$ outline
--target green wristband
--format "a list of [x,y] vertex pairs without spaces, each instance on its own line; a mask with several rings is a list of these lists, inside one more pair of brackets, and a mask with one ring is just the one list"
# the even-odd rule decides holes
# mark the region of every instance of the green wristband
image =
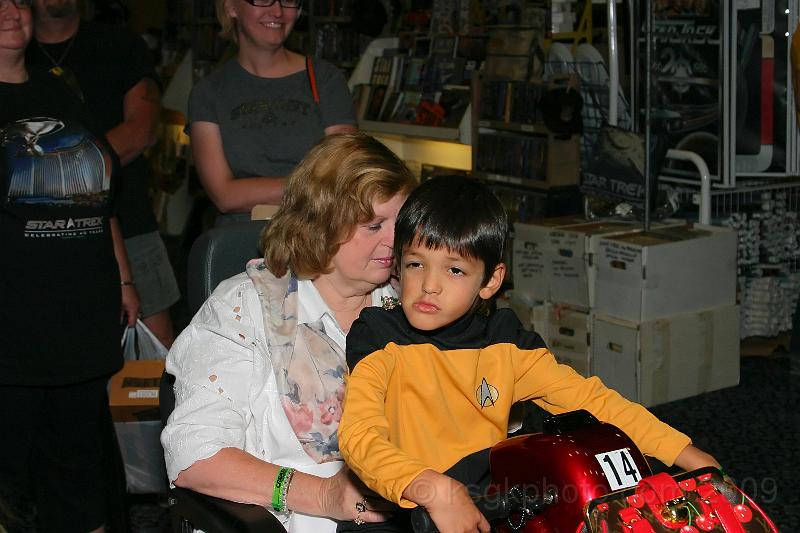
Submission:
[[277,512],[282,512],[286,511],[286,495],[288,491],[288,487],[294,472],[294,468],[282,467],[279,470],[274,483],[272,498],[272,507]]

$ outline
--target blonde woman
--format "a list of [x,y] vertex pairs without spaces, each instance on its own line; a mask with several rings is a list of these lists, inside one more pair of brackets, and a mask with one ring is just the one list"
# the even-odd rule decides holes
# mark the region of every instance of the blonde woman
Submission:
[[284,179],[311,147],[325,135],[355,131],[355,121],[350,94],[342,73],[333,65],[323,60],[307,61],[306,57],[287,49],[285,43],[302,11],[301,0],[216,0],[217,16],[222,26],[222,34],[238,44],[238,54],[196,85],[190,96],[188,121],[194,156],[200,179],[210,198],[220,212],[228,215],[221,220],[243,218],[256,204],[278,204],[283,193]]

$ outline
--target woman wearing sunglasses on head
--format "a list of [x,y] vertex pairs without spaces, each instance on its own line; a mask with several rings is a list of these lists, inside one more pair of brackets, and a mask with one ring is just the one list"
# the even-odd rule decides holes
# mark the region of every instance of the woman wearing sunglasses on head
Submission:
[[223,215],[219,222],[245,218],[255,204],[278,204],[283,194],[284,179],[311,147],[325,135],[355,131],[355,122],[350,94],[343,76],[335,66],[322,60],[310,60],[284,46],[302,10],[301,0],[216,0],[217,17],[222,27],[221,34],[238,44],[238,54],[197,84],[190,95],[188,121],[194,156],[200,179],[211,200]]

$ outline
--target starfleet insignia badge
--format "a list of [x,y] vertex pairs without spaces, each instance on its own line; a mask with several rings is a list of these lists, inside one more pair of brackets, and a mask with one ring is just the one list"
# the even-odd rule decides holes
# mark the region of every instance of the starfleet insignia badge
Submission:
[[493,406],[500,395],[497,388],[491,385],[483,377],[481,384],[476,391],[477,400],[481,407],[482,408],[488,404]]

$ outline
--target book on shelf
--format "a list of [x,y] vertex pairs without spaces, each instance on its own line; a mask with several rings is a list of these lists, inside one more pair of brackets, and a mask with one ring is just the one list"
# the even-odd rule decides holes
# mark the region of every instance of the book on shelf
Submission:
[[404,63],[407,56],[400,54],[398,54],[391,57],[391,67],[389,76],[389,80],[387,84],[390,90],[397,91],[400,87],[401,89],[404,72]]
[[388,121],[394,122],[398,122],[401,117],[400,112],[404,109],[406,96],[407,93],[405,91],[397,92],[397,97],[387,118]]
[[546,180],[546,169],[548,140],[546,135],[520,135],[504,132],[481,132],[478,136],[478,148],[475,167],[479,171],[506,176],[519,178],[524,180],[541,181]]
[[388,118],[386,113],[388,113],[387,108],[391,109],[393,107],[397,97],[397,92],[392,90],[390,87],[387,87],[381,103],[381,105],[375,120],[380,121],[384,121]]
[[405,90],[403,93],[402,99],[390,119],[393,122],[407,124],[415,124],[417,117],[417,111],[422,94],[418,91]]
[[480,85],[479,119],[520,124],[534,124],[541,121],[541,101],[546,89],[545,85],[540,83],[497,80],[487,80],[483,79]]
[[389,56],[378,56],[374,58],[370,79],[370,84],[375,86],[380,85],[388,85],[389,83],[392,66],[392,58]]
[[372,86],[366,83],[355,85],[353,92],[353,107],[357,121],[365,118],[367,108],[368,108]]
[[444,116],[440,125],[443,127],[458,128],[471,100],[471,92],[469,87],[457,86],[444,86],[440,96],[438,102],[444,112]]
[[453,58],[456,54],[458,40],[458,36],[449,34],[438,34],[433,36],[431,50],[431,54],[435,56]]
[[466,60],[463,58],[438,58],[435,64],[436,72],[437,70],[436,80],[439,85],[457,85],[464,84],[465,80],[465,70]]
[[391,91],[385,98],[379,117],[379,121],[390,121],[401,105],[404,98],[404,93],[401,91]]
[[417,90],[420,86],[423,75],[423,70],[426,65],[426,58],[409,57],[406,62],[403,77],[403,90]]
[[374,85],[371,89],[364,117],[363,119],[375,121],[379,120],[380,115],[383,108],[384,101],[387,93],[387,85]]

